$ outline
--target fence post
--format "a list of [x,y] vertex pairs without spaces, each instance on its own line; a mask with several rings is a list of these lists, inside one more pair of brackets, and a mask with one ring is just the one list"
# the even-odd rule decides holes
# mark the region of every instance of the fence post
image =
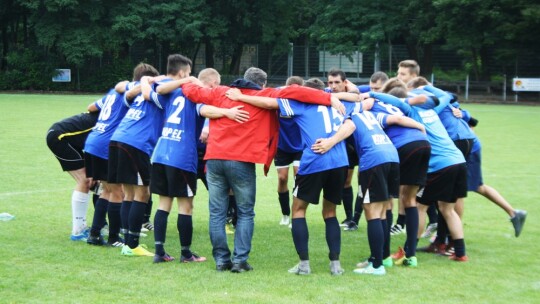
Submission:
[[288,62],[287,76],[290,77],[293,75],[293,61],[294,51],[294,47],[293,43],[289,43],[289,47]]
[[377,42],[376,44],[374,58],[374,72],[380,71],[380,65],[379,48],[379,43]]
[[306,79],[309,78],[309,42],[307,42],[305,48],[305,77]]
[[469,91],[469,75],[468,73],[466,77],[465,92],[465,100],[468,101]]
[[507,94],[506,89],[507,91],[507,78],[505,73],[503,76],[503,101],[506,102]]
[[434,86],[435,84],[434,79],[435,79],[434,77],[434,73],[432,73],[431,76],[431,82]]

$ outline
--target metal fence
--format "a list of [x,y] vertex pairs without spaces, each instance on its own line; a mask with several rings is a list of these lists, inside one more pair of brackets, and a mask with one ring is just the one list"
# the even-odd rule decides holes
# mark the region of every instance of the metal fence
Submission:
[[[269,83],[275,86],[284,84],[287,77],[293,75],[300,76],[306,79],[313,77],[317,77],[324,81],[329,70],[333,68],[339,68],[345,71],[349,79],[356,83],[367,83],[372,73],[377,70],[381,70],[394,77],[400,61],[412,58],[404,45],[383,46],[377,52],[363,53],[358,50],[348,55],[333,54],[325,50],[324,46],[302,45],[296,45],[290,44],[289,51],[281,54],[273,54],[266,48],[255,45],[244,45],[240,66],[240,75],[224,75],[222,79],[224,84],[238,77],[248,68],[252,66],[260,67],[269,74]],[[466,100],[470,98],[486,98],[491,100],[512,101],[517,99],[517,93],[512,91],[512,77],[540,77],[540,61],[537,56],[529,55],[523,55],[515,58],[510,62],[506,61],[502,64],[494,64],[486,67],[491,78],[489,81],[476,81],[474,76],[467,72],[468,60],[454,51],[445,49],[440,46],[434,46],[431,55],[433,69],[431,73],[420,73],[436,85],[464,96]],[[203,47],[194,60],[196,71],[206,67]],[[540,101],[540,93],[519,93],[521,100]],[[224,68],[227,58],[216,58],[214,67],[220,71]]]

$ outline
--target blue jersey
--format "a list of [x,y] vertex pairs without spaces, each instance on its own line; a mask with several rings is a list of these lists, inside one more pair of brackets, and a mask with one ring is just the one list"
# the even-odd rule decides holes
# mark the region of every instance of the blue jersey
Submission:
[[303,146],[299,127],[298,126],[292,117],[288,117],[279,115],[279,132],[278,149],[288,153],[295,153],[303,151]]
[[84,151],[93,155],[104,159],[108,159],[109,153],[109,142],[114,132],[129,108],[123,102],[123,94],[119,94],[112,88],[105,96],[95,102],[94,104],[100,111],[97,123],[89,134],[85,144]]
[[450,104],[452,97],[451,95],[439,89],[432,86],[425,86],[424,90],[433,94],[439,99],[440,103],[439,105],[434,105],[432,102],[431,104],[441,120],[442,123],[446,129],[450,137],[453,141],[464,139],[473,139],[475,136],[465,120],[463,120],[454,116],[452,109],[453,108]]
[[[140,93],[134,100],[127,112],[114,133],[111,140],[121,142],[127,144],[140,150],[150,156],[155,146],[163,125],[163,115],[162,106],[158,103],[151,101],[145,101],[143,96]],[[124,95],[123,101],[127,104],[129,104]]]
[[[393,143],[396,148],[399,148],[409,143],[416,141],[424,140],[428,140],[426,134],[417,129],[413,128],[409,128],[398,125],[390,125],[384,128],[386,133]],[[398,108],[392,105],[384,103],[384,102],[377,100],[372,107],[371,111],[377,118],[381,114],[397,115],[402,116],[404,115],[402,111]]]
[[[471,153],[475,152],[481,149],[481,144],[478,138],[472,129],[471,128],[471,132],[472,132],[474,136],[473,141],[473,145],[471,151]],[[462,115],[462,120],[466,122],[468,125],[469,119],[470,121],[471,117],[470,113],[466,110],[461,109]],[[452,103],[452,104],[454,107],[459,108],[459,103],[457,102]]]
[[[152,163],[157,163],[196,173],[198,160],[197,151],[197,143],[204,120],[198,114],[199,106],[186,98],[182,93],[182,89],[179,88],[166,95],[159,95],[153,91],[151,93],[151,100],[162,105],[165,112],[165,121],[159,139],[152,155]],[[170,81],[171,79],[162,81],[161,83]]]
[[365,93],[371,91],[370,85],[358,85],[357,87],[360,93]]
[[406,115],[423,124],[426,130],[428,140],[431,145],[431,154],[429,162],[428,173],[435,172],[452,165],[460,164],[465,162],[463,155],[457,148],[448,135],[436,112],[428,107],[416,106],[411,106],[407,103],[394,96],[382,93],[371,92],[370,96],[374,98],[397,107]]
[[334,109],[328,106],[316,105],[302,103],[294,100],[282,99],[278,99],[279,107],[281,115],[293,117],[300,130],[303,146],[303,152],[298,173],[303,175],[315,173],[332,169],[348,166],[347,156],[344,142],[340,142],[325,154],[319,154],[312,151],[311,147],[317,139],[330,137],[336,133],[343,121],[343,116]]
[[351,118],[357,128],[354,133],[355,142],[355,146],[359,159],[359,171],[364,171],[384,163],[399,163],[399,157],[396,149],[391,140],[383,130],[383,126],[387,126],[386,122],[388,115],[380,114],[379,120],[369,111],[364,111],[360,113],[354,113]]

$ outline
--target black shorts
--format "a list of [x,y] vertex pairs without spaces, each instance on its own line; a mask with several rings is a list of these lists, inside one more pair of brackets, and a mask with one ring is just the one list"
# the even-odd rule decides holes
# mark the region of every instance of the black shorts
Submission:
[[353,135],[352,135],[346,139],[346,150],[349,163],[349,169],[354,169],[354,167],[358,166],[359,162],[359,158],[356,149],[354,142]]
[[295,185],[293,191],[294,196],[306,202],[313,204],[318,204],[321,190],[323,190],[323,198],[337,205],[341,204],[342,195],[342,191],[345,181],[347,167],[341,167],[316,173],[304,175],[297,174],[295,180]]
[[205,152],[206,154],[206,149],[197,149],[198,158],[197,171],[197,176],[199,179],[203,179],[207,178],[205,176],[206,167],[205,169],[206,164],[206,160],[204,160]]
[[362,199],[364,204],[380,202],[384,202],[393,197],[398,197],[399,193],[399,163],[384,163],[366,170],[359,172],[358,177],[359,186],[358,195]]
[[454,143],[456,147],[460,150],[465,158],[467,158],[470,153],[471,152],[474,141],[474,139],[461,139],[459,140],[455,140]]
[[108,160],[99,157],[85,152],[85,160],[86,176],[95,180],[104,181],[106,182],[108,178]]
[[287,167],[291,164],[294,166],[298,167],[303,153],[302,151],[296,152],[294,153],[286,152],[278,148],[276,154],[274,158],[274,164],[276,168],[277,169]]
[[397,149],[400,161],[400,185],[410,185],[425,186],[427,174],[431,150],[431,146],[428,141],[422,140],[409,143]]
[[119,142],[111,141],[109,147],[108,179],[108,182],[113,183],[144,186],[148,186],[150,182],[151,167],[150,158],[147,154],[140,150],[129,145]]
[[86,138],[88,134],[87,133],[79,135],[59,138],[63,133],[63,132],[50,129],[47,134],[46,141],[49,148],[58,160],[61,166],[63,171],[72,171],[84,168],[84,155],[83,150],[84,144],[84,140],[81,141],[82,137]]
[[467,168],[465,163],[453,165],[432,173],[429,173],[427,177],[427,182],[425,187],[421,188],[417,194],[417,201],[422,204],[428,205],[434,202],[441,201],[449,203],[455,203],[458,198],[463,198],[467,196]]
[[192,197],[196,195],[197,183],[197,174],[193,172],[190,172],[173,167],[157,163],[152,164],[152,176],[150,186],[151,192],[162,196],[173,197]]

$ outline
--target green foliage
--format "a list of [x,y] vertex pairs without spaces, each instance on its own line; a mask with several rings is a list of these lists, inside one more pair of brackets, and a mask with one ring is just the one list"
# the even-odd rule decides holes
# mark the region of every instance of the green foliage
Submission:
[[55,57],[55,63],[85,69],[83,65],[110,54],[121,54],[126,58],[134,52],[141,54],[136,61],[146,57],[155,66],[164,65],[164,58],[171,53],[182,53],[192,57],[203,48],[209,65],[213,65],[214,60],[223,59],[225,73],[239,74],[240,58],[245,44],[258,44],[268,52],[268,62],[277,55],[287,54],[290,42],[316,45],[332,53],[349,55],[359,49],[365,53],[371,53],[379,46],[405,45],[408,58],[416,59],[422,67],[423,72],[429,73],[434,63],[432,49],[435,44],[466,58],[461,66],[477,80],[490,79],[494,65],[505,72],[511,71],[519,56],[531,57],[540,51],[540,45],[536,41],[540,34],[540,4],[530,0],[413,0],[404,2],[396,0],[378,1],[357,0],[315,1],[300,0],[296,1],[200,0],[169,1],[127,0],[112,1],[98,0],[87,1],[73,0],[14,0],[1,2],[0,11],[1,55],[0,70],[7,70],[6,62],[9,51],[32,47],[44,57]]
[[21,90],[28,89],[41,90],[48,87],[51,83],[51,79],[54,74],[55,70],[51,63],[41,56],[41,53],[36,52],[31,49],[24,49],[10,52],[6,58],[8,66],[6,71],[0,74],[0,90]]

